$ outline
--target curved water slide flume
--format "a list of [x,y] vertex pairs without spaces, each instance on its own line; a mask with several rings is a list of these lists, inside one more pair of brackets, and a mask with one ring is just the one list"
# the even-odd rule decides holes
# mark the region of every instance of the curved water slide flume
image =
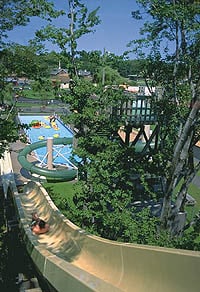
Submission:
[[[23,193],[15,193],[16,208],[18,211],[20,226],[23,234],[23,238],[29,254],[40,272],[58,292],[64,292],[68,291],[79,292],[91,291],[106,292],[113,292],[117,291],[138,292],[189,292],[187,291],[199,292],[200,280],[199,276],[200,264],[200,252],[187,251],[130,244],[119,243],[94,236],[89,234],[75,225],[65,217],[61,213],[52,202],[45,189],[38,182],[29,182],[24,188]],[[30,229],[31,213],[35,210],[38,212],[39,216],[48,221],[50,225],[50,231],[45,234],[37,236],[32,234]]]
[[[49,180],[58,181],[70,181],[76,178],[77,176],[77,168],[75,167],[68,169],[64,169],[60,170],[56,169],[51,170],[37,166],[27,160],[27,155],[29,154],[33,151],[39,148],[44,147],[47,145],[47,140],[43,140],[43,141],[36,142],[31,144],[27,146],[19,153],[18,158],[19,163],[27,170],[31,172],[32,173],[39,175],[44,176]],[[68,138],[64,137],[65,138],[59,138],[53,139],[53,145],[61,145],[61,144],[65,145],[72,144],[73,140],[72,138]]]

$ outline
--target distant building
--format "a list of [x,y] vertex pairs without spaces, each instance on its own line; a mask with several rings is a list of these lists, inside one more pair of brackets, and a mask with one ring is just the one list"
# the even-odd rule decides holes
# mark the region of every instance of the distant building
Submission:
[[68,89],[69,88],[69,84],[70,80],[69,74],[67,69],[57,68],[59,69],[55,69],[51,71],[50,75],[53,85],[57,84],[55,83],[60,83],[60,88],[64,89]]
[[[149,90],[147,86],[126,86],[125,91],[126,91],[140,95],[151,96],[151,92]],[[155,87],[153,87],[152,90],[152,92],[155,92]]]
[[31,83],[29,79],[26,78],[28,77],[19,77],[21,78],[14,76],[7,76],[9,77],[5,78],[5,82],[10,83],[13,85],[13,89],[18,90],[26,89],[30,89],[30,83]]
[[[50,74],[53,84],[56,84],[58,81],[60,84],[60,88],[63,89],[67,89],[69,88],[70,78],[69,73],[67,69],[63,69],[59,67],[60,68],[52,70]],[[92,76],[90,72],[86,70],[79,70],[78,72],[78,76],[89,80],[92,80]]]
[[84,70],[79,70],[78,72],[78,76],[89,80],[92,80],[92,76],[90,71]]

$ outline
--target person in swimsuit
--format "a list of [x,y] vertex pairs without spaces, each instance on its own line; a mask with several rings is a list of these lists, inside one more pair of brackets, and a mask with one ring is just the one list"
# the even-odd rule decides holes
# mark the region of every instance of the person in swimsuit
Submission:
[[35,234],[42,234],[47,232],[48,230],[49,232],[49,224],[47,223],[39,217],[37,213],[35,212],[36,213],[32,213],[32,216],[31,229],[34,235]]

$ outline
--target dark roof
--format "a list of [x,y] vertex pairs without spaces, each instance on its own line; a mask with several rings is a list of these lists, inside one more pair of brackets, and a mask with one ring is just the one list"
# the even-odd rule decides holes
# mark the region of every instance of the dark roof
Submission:
[[63,74],[68,74],[68,70],[66,69],[53,69],[50,74],[56,76],[54,75]]

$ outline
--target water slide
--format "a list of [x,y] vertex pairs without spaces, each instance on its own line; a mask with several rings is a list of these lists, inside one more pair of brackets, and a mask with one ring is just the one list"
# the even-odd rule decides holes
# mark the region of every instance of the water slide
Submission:
[[[18,211],[21,229],[23,232],[23,237],[30,255],[39,270],[53,287],[58,291],[62,292],[71,291],[75,292],[78,291],[82,292],[86,291],[111,292],[119,291],[142,292],[189,292],[187,291],[199,292],[200,282],[199,274],[200,268],[200,252],[162,248],[150,246],[137,245],[126,243],[119,243],[91,235],[81,229],[63,216],[53,203],[45,190],[39,183],[29,182],[24,188],[23,193],[15,195],[16,205]],[[36,210],[42,218],[49,222],[50,226],[50,231],[45,234],[37,236],[33,235],[30,230],[31,214],[32,210]]]
[[[14,176],[10,176],[10,187],[12,191],[20,228],[25,245],[28,252],[38,270],[56,291],[61,292],[71,291],[76,292],[115,292],[119,291],[134,292],[199,292],[200,282],[199,274],[200,268],[200,252],[163,248],[125,243],[121,243],[108,240],[89,234],[75,225],[64,216],[57,208],[52,201],[45,189],[37,182],[28,182],[24,187],[22,193],[19,193],[14,182]],[[50,229],[48,233],[37,236],[33,235],[30,228],[31,214],[33,211],[37,211],[39,216],[50,223]]]
[[[76,178],[77,176],[77,169],[76,167],[70,168],[60,169],[55,169],[51,170],[37,166],[33,163],[29,162],[27,159],[27,155],[31,153],[33,151],[39,148],[47,146],[47,142],[48,141],[44,140],[42,141],[36,142],[31,144],[27,146],[19,153],[18,158],[19,163],[27,170],[31,172],[39,175],[44,176],[49,180],[58,181],[70,181]],[[65,138],[59,138],[53,139],[53,143],[54,145],[58,145],[63,144],[63,145],[72,144],[72,138],[68,138],[64,137]]]

